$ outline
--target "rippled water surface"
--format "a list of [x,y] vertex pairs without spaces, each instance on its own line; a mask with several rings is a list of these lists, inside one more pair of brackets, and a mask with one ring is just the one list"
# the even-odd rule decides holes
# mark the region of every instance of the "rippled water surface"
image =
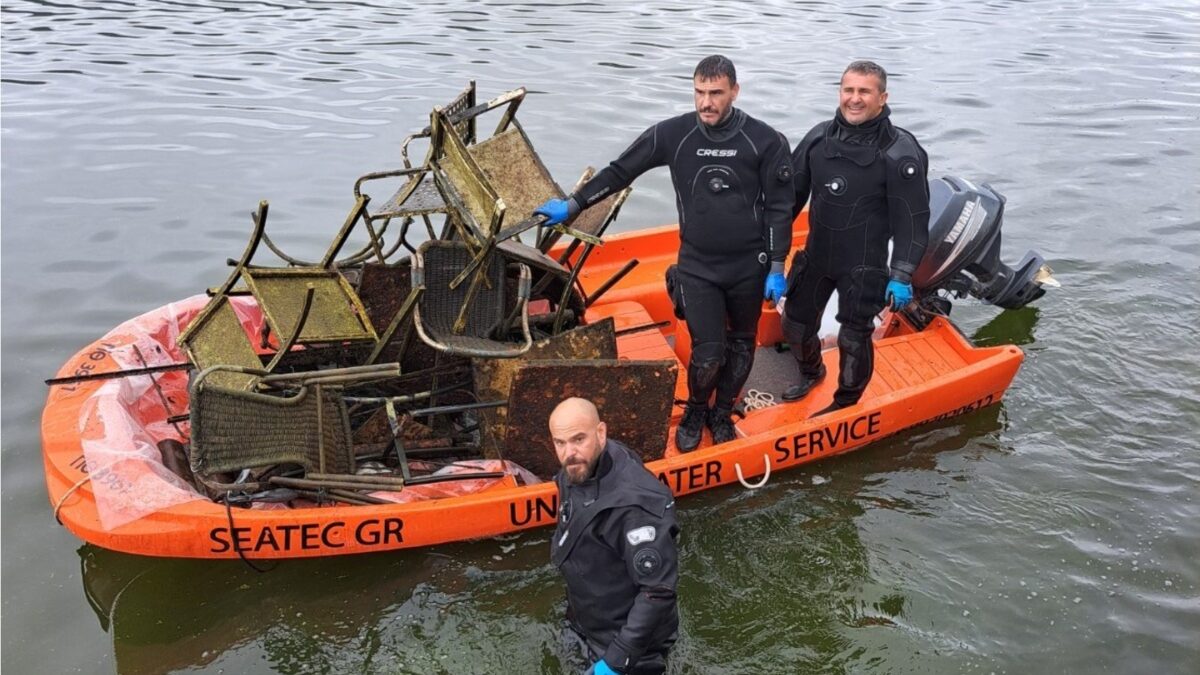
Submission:
[[[235,562],[160,561],[86,547],[53,522],[43,480],[37,428],[47,379],[70,355],[122,320],[224,280],[224,259],[241,251],[257,200],[270,198],[273,233],[302,255],[317,255],[350,206],[352,181],[363,172],[397,166],[400,139],[426,124],[428,110],[476,79],[485,98],[522,84],[531,90],[520,117],[558,181],[569,186],[586,164],[602,165],[651,122],[691,108],[689,73],[699,57],[722,51],[738,63],[743,107],[796,139],[835,108],[837,77],[850,59],[869,56],[889,68],[894,120],[922,139],[933,171],[991,183],[1008,196],[1004,255],[1014,261],[1029,247],[1043,252],[1065,286],[1015,313],[963,302],[954,314],[979,343],[1020,343],[1028,357],[1002,404],[888,440],[870,449],[773,478],[761,492],[725,488],[682,501],[681,636],[673,672],[1194,673],[1200,660],[1200,271],[1200,8],[1195,3],[1053,2],[758,3],[580,2],[559,6],[537,3],[4,2],[2,43],[3,665],[6,672],[560,672],[581,666],[558,641],[563,585],[548,561],[547,533],[392,554],[284,563],[263,575]],[[627,230],[675,218],[665,170],[641,178],[618,226]]]

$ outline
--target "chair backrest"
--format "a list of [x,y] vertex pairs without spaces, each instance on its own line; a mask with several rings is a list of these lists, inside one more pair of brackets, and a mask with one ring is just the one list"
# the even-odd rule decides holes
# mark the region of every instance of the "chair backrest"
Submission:
[[440,149],[441,155],[432,161],[436,169],[435,175],[444,196],[458,211],[477,246],[494,237],[504,217],[506,205],[499,197],[481,168],[469,152],[464,142],[454,130],[441,110],[435,109],[431,115],[431,123],[434,145]]
[[525,219],[531,216],[534,209],[550,199],[564,197],[563,193],[540,158],[527,135],[519,123],[514,119],[509,128],[468,148],[470,154],[480,168],[498,197],[504,201],[509,218]]
[[[263,365],[226,296],[222,295],[211,300],[213,308],[196,317],[180,343],[198,372],[217,365],[234,366],[251,369],[261,369]],[[211,384],[229,389],[248,390],[258,378],[249,374],[228,370],[222,370],[211,374]]]
[[[632,186],[611,194],[581,212],[569,225],[572,230],[601,238],[610,224],[615,220],[622,206],[632,191]],[[537,246],[542,252],[549,251],[562,236],[561,229],[545,228]],[[588,167],[578,181],[574,190],[581,188],[595,173],[594,168]]]
[[227,389],[211,377],[224,371],[220,366],[204,370],[192,383],[190,395],[191,447],[191,468],[196,475],[203,477],[226,472],[284,464],[299,464],[309,471],[328,473],[351,473],[354,465],[349,417],[338,388],[304,384],[294,396],[279,396]]
[[[425,343],[441,351],[470,356],[514,356],[525,352],[531,344],[524,304],[527,298],[530,272],[527,266],[519,265],[522,286],[516,295],[517,307],[509,309],[509,294],[506,289],[506,270],[502,257],[494,252],[488,253],[481,264],[482,282],[472,298],[472,284],[463,283],[452,288],[451,283],[475,256],[464,242],[433,240],[423,243],[414,257],[413,287],[423,289],[413,317],[418,334]],[[514,313],[523,334],[520,342],[510,342],[495,334],[506,329],[503,323]],[[459,317],[466,317],[462,330],[454,330]],[[462,310],[469,304],[464,315]]]

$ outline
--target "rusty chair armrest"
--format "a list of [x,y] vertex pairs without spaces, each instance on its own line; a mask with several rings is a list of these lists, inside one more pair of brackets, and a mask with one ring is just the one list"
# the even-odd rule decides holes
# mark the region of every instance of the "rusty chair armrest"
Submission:
[[354,188],[354,194],[356,198],[361,197],[361,186],[368,181],[418,174],[429,171],[429,167],[417,167],[383,171],[372,172],[362,175],[355,181]]

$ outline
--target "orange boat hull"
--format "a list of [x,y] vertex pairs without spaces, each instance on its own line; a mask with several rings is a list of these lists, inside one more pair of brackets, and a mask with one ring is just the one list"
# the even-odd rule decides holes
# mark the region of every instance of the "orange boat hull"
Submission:
[[[558,496],[553,482],[518,487],[512,479],[474,494],[398,504],[362,506],[329,506],[278,510],[230,509],[199,496],[109,529],[102,524],[91,482],[108,478],[101,472],[89,477],[83,451],[85,401],[104,383],[94,381],[52,388],[42,419],[43,454],[49,497],[62,523],[81,539],[108,549],[150,556],[210,558],[236,558],[240,553],[251,559],[307,557],[374,552],[490,537],[555,523]],[[886,336],[876,342],[876,373],[860,404],[813,420],[807,416],[830,402],[836,378],[827,378],[804,401],[751,411],[736,425],[741,439],[680,455],[669,449],[666,457],[646,464],[677,496],[743,481],[753,482],[772,473],[854,450],[902,430],[997,403],[1015,376],[1023,357],[1017,346],[975,348],[949,321],[939,318],[918,333],[896,318],[888,318]],[[642,331],[619,337],[618,350],[624,358],[687,358],[685,335],[675,323],[662,284],[663,269],[674,260],[678,234],[673,226],[613,236],[594,252],[580,281],[590,293],[630,258],[638,258],[641,264],[589,311],[590,320],[613,315],[619,329],[658,320],[672,322],[662,331]],[[60,369],[60,376],[119,370],[108,354],[112,334],[81,350]],[[764,311],[759,343],[771,344],[779,340],[779,315]],[[825,364],[836,373],[836,351],[827,351]],[[687,392],[682,370],[676,393]],[[673,333],[678,346],[674,351],[665,337]]]

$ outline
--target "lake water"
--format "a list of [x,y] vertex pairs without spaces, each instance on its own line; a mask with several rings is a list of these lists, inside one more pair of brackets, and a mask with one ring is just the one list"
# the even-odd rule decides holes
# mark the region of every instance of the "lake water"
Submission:
[[[915,133],[931,156],[931,172],[990,182],[1008,197],[1004,257],[1013,263],[1030,247],[1044,254],[1064,286],[1019,312],[959,302],[955,318],[979,343],[1020,343],[1028,357],[1002,404],[890,439],[866,450],[777,476],[763,490],[721,489],[682,501],[681,633],[673,673],[1195,673],[1200,665],[1200,161],[1200,7],[1194,2],[993,1],[678,3],[355,2],[12,2],[4,3],[2,44],[3,664],[5,672],[338,672],[556,673],[581,667],[558,641],[563,589],[548,559],[548,532],[395,554],[284,563],[262,575],[237,562],[155,561],[87,547],[53,522],[42,474],[38,427],[48,379],[70,355],[124,319],[221,282],[249,232],[249,211],[270,198],[272,233],[292,251],[315,257],[350,207],[352,181],[364,171],[397,167],[400,140],[426,124],[428,112],[476,78],[483,98],[526,85],[521,119],[559,183],[570,186],[586,164],[603,165],[653,121],[691,109],[690,70],[707,53],[726,53],[739,67],[742,107],[796,140],[834,110],[839,72],[853,58],[874,58],[889,69],[893,121]],[[639,180],[617,230],[674,220],[670,181],[662,170]]]

